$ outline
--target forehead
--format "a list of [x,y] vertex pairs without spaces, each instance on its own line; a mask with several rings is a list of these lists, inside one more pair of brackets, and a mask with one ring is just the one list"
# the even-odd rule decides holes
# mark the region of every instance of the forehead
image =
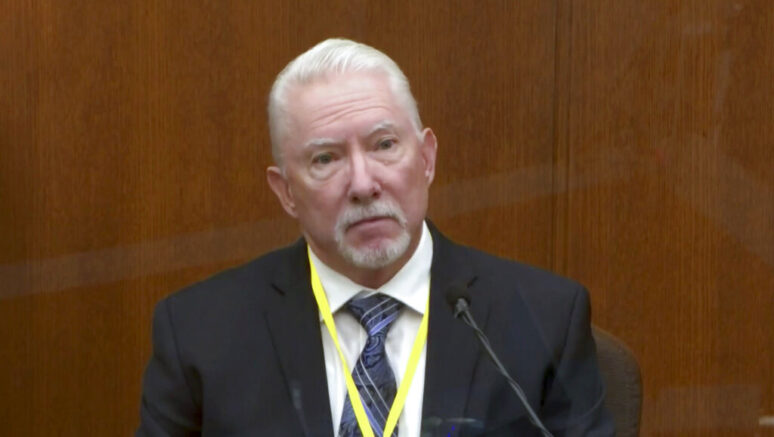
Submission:
[[360,129],[369,129],[377,124],[387,122],[398,125],[408,121],[407,115],[397,102],[387,77],[381,73],[367,72],[358,72],[335,75],[294,87],[288,94],[288,107],[291,135],[295,141],[315,135],[340,135]]

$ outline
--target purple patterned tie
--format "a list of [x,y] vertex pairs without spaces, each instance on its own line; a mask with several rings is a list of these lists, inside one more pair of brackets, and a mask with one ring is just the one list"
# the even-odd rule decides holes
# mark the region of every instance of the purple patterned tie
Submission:
[[[381,437],[391,407],[396,393],[396,381],[386,355],[385,342],[387,333],[403,305],[399,301],[382,294],[375,294],[369,297],[351,300],[347,304],[349,309],[367,332],[368,338],[352,373],[352,377],[358,390],[363,406],[375,435]],[[345,399],[339,430],[338,437],[358,437],[362,436],[348,395]],[[391,435],[397,437],[397,426]]]

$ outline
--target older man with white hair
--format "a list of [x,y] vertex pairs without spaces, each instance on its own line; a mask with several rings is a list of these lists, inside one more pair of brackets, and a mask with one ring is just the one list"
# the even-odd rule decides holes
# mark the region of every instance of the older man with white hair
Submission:
[[[350,40],[332,39],[320,43],[295,59],[278,76],[269,96],[269,124],[275,165],[267,169],[267,181],[286,212],[299,222],[302,238],[294,244],[177,292],[158,303],[154,317],[154,351],[144,376],[139,436],[208,435],[410,436],[453,435],[613,435],[590,331],[588,294],[580,285],[547,272],[453,244],[426,219],[429,188],[434,178],[437,142],[432,130],[423,126],[406,77],[394,61],[376,49]],[[457,319],[445,301],[471,308],[463,317],[476,319],[505,369],[520,386],[517,394],[479,344],[475,332]]]

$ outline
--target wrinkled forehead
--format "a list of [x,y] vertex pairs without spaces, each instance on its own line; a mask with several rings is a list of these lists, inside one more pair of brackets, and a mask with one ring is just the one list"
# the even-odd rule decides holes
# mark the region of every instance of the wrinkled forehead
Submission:
[[[376,124],[387,120],[397,125],[411,124],[407,110],[398,101],[387,77],[377,73],[348,73],[322,78],[315,81],[297,85],[287,93],[287,123],[288,121],[286,140],[297,142],[299,137],[315,132],[322,133],[335,128],[350,128],[371,129],[370,124]],[[363,126],[351,126],[362,122]]]

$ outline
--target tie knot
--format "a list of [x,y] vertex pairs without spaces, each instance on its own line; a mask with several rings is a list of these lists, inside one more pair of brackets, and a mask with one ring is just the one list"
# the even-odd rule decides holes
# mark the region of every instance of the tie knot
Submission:
[[380,332],[387,332],[390,326],[396,319],[403,304],[397,300],[383,294],[378,293],[371,296],[363,298],[350,300],[347,304],[348,308],[357,319],[370,336],[374,335]]

